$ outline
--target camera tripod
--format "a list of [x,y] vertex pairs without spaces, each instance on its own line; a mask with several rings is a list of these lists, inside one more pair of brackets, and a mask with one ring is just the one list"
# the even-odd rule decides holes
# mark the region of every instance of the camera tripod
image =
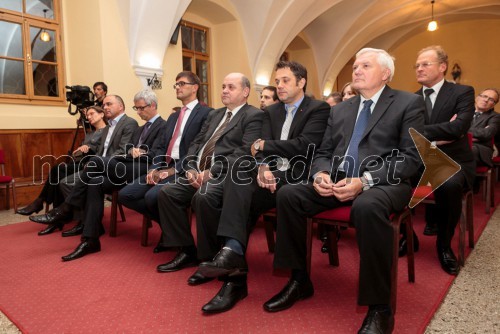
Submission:
[[83,132],[84,136],[88,133],[92,131],[92,127],[88,121],[87,121],[83,111],[86,109],[79,107],[78,106],[76,112],[79,112],[80,116],[78,120],[77,119],[77,124],[70,149],[68,152],[68,156],[71,156],[75,148],[75,144],[78,136],[79,130],[81,128]]

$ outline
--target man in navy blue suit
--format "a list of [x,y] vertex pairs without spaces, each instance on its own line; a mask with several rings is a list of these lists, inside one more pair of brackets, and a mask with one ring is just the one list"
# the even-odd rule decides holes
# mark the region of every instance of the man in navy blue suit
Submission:
[[[182,108],[168,117],[165,134],[161,135],[166,149],[163,155],[156,157],[152,167],[146,175],[141,176],[119,191],[119,202],[129,208],[146,215],[159,223],[159,214],[157,200],[159,191],[163,185],[170,182],[175,178],[175,174],[182,171],[182,162],[192,141],[199,132],[209,113],[212,108],[202,105],[197,98],[197,93],[201,85],[201,81],[196,74],[188,71],[178,73],[174,87],[177,97],[182,103]],[[161,240],[153,252],[157,253],[166,250],[161,244]]]

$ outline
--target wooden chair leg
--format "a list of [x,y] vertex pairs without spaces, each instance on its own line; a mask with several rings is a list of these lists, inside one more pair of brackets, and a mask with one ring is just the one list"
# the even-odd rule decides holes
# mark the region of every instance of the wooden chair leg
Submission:
[[149,228],[153,227],[152,226],[151,219],[150,219],[145,215],[143,215],[142,229],[141,244],[143,247],[147,247],[148,243],[148,236]]
[[275,240],[274,231],[275,217],[264,215],[263,218],[264,226],[266,237],[268,248],[269,253],[274,253],[275,249]]
[[9,210],[10,210],[10,184],[7,183],[6,186],[6,209]]
[[116,237],[117,225],[117,216],[118,196],[118,192],[113,190],[112,195],[112,199],[111,204],[112,202],[111,209],[110,227],[110,231],[109,233],[110,237]]
[[12,183],[12,196],[13,200],[14,212],[17,212],[17,201],[16,190],[15,181],[13,178]]
[[467,228],[469,232],[469,248],[473,249],[475,245],[474,233],[473,214],[473,195],[471,191],[469,191],[465,196],[465,206],[467,210],[466,214],[465,215],[467,222]]
[[126,220],[122,204],[120,203],[118,203],[118,207],[120,214],[122,223],[123,222],[127,221]]
[[329,246],[328,244],[329,250],[328,249],[329,257],[329,261],[330,265],[338,267],[339,265],[338,243],[339,236],[340,232],[340,230],[339,226],[328,226],[328,238]]

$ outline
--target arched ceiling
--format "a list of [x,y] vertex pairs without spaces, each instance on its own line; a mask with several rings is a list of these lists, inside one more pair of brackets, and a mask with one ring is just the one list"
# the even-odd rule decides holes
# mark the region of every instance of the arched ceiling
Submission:
[[[186,10],[206,18],[215,25],[235,20],[241,25],[254,81],[261,83],[270,78],[275,64],[287,47],[302,47],[306,44],[310,48],[315,59],[316,69],[319,86],[323,88],[329,82],[333,82],[341,70],[360,48],[367,46],[389,49],[405,39],[424,30],[431,15],[431,7],[430,0],[229,0],[171,0],[167,2],[162,0],[128,0],[131,20],[129,28],[131,58],[133,65],[138,63],[140,46],[151,41],[139,41],[138,36],[148,36],[148,32],[152,32],[155,37],[162,33],[162,38],[154,38],[156,51],[164,51],[179,19]],[[483,18],[500,18],[500,0],[435,0],[434,14],[439,24]],[[150,22],[162,22],[163,29],[151,26]],[[151,12],[158,16],[157,21],[151,21]],[[300,33],[301,39],[294,40]],[[165,9],[171,14],[165,16]],[[160,53],[156,58],[163,59]],[[171,33],[165,35],[165,30]]]

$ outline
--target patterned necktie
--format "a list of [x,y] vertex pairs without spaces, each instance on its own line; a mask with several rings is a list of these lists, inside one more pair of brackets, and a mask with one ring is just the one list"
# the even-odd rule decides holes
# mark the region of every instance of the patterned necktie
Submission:
[[200,171],[204,171],[206,169],[210,168],[212,163],[212,157],[214,153],[216,141],[220,138],[231,119],[232,112],[228,111],[226,117],[224,121],[217,130],[213,133],[211,138],[208,141],[203,150],[201,154],[200,163]]
[[289,133],[292,121],[293,121],[293,111],[295,110],[295,106],[293,105],[289,106],[288,107],[285,121],[283,125],[281,134],[280,139],[283,140],[287,140],[288,138]]
[[356,122],[351,139],[349,143],[349,148],[346,156],[352,157],[354,164],[348,163],[348,169],[345,174],[349,177],[358,177],[360,164],[358,154],[358,147],[371,115],[371,111],[370,108],[373,102],[372,100],[366,100]]
[[142,145],[143,142],[147,136],[148,131],[152,123],[148,122],[147,121],[144,125],[144,126],[139,139],[138,146]]
[[166,163],[169,165],[172,159],[171,155],[173,147],[177,139],[181,134],[181,128],[184,116],[187,109],[188,108],[184,105],[181,109],[173,134],[169,142],[168,148],[166,154]]
[[433,92],[434,94],[434,90],[430,88],[424,90],[425,98],[425,103],[428,119],[430,119],[432,111],[433,105],[432,107],[432,102],[430,98],[430,96]]

